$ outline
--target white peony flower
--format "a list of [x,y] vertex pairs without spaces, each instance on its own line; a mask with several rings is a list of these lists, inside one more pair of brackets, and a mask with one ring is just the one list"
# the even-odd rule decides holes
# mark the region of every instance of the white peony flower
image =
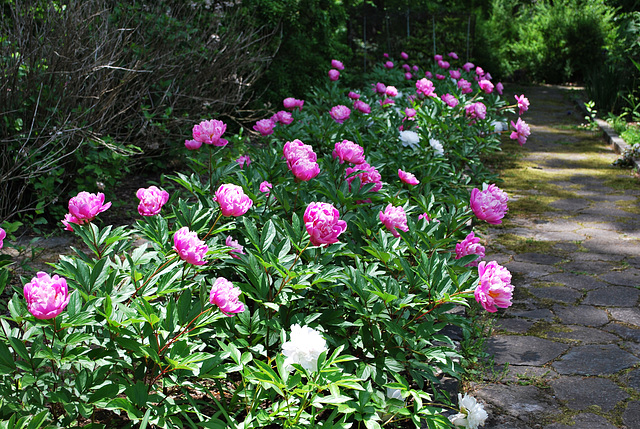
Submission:
[[412,131],[400,131],[399,138],[401,142],[404,147],[408,147],[415,148],[420,141],[420,136],[416,132]]
[[456,426],[464,427],[467,429],[476,429],[480,426],[484,426],[485,421],[488,417],[488,415],[481,404],[478,403],[474,397],[469,396],[465,393],[464,398],[460,393],[458,396],[460,411],[459,413],[448,417],[450,422]]
[[499,133],[500,133],[507,130],[508,126],[507,123],[499,121],[492,121],[490,125],[494,127],[494,132]]
[[316,371],[318,359],[321,353],[327,350],[326,342],[319,332],[307,326],[300,327],[297,323],[291,326],[290,341],[285,342],[282,346],[282,351],[286,358],[284,362],[285,368],[292,369],[292,364],[299,364],[308,371]]
[[442,156],[444,155],[444,149],[442,144],[439,140],[435,139],[430,139],[429,142],[432,148],[433,148],[437,155]]

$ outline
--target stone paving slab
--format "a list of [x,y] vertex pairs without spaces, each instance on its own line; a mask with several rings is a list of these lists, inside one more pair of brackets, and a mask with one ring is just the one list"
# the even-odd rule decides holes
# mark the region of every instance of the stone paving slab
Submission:
[[543,429],[616,429],[617,427],[613,425],[603,417],[592,413],[584,413],[578,415],[571,419],[571,424],[554,423],[554,424],[547,426]]
[[580,325],[596,327],[606,325],[609,321],[609,317],[606,311],[592,306],[583,305],[575,306],[570,306],[556,305],[553,309],[555,315],[559,318],[562,323],[573,325]]
[[[564,374],[583,375],[587,376],[594,375],[611,375],[621,371],[627,369],[640,362],[640,359],[625,351],[616,345],[612,344],[607,344],[603,345],[591,345],[575,346],[559,359],[551,365],[560,374]],[[510,352],[503,349],[502,353],[506,355]]]
[[640,290],[634,288],[621,286],[610,286],[606,288],[593,290],[587,293],[586,298],[581,302],[584,304],[598,306],[623,307],[636,307],[640,294]]
[[550,384],[555,393],[556,398],[566,403],[567,407],[573,410],[585,410],[592,406],[596,406],[601,410],[607,412],[612,410],[622,401],[630,397],[628,394],[611,380],[604,378],[566,377],[561,377],[550,381]]
[[570,347],[564,344],[532,336],[522,336],[514,335],[506,336],[500,335],[487,339],[486,346],[487,351],[493,355],[495,363],[500,364],[540,366],[544,365],[556,358],[567,350]]

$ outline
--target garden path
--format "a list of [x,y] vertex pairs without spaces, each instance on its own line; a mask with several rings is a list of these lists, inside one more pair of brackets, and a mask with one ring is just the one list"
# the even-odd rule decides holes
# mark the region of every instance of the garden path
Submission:
[[640,428],[640,208],[640,184],[629,170],[621,170],[609,165],[618,157],[602,139],[601,134],[578,126],[583,120],[567,88],[543,86],[521,89],[531,102],[531,108],[523,117],[531,127],[531,136],[525,146],[503,156],[501,172],[505,182],[499,185],[510,195],[510,210],[503,225],[489,227],[484,233],[488,253],[485,260],[496,260],[511,271],[515,287],[513,305],[500,313],[491,337],[486,340],[486,351],[493,356],[493,363],[484,373],[483,380],[472,384],[472,393],[484,404],[490,416],[484,428],[499,429],[589,429]]

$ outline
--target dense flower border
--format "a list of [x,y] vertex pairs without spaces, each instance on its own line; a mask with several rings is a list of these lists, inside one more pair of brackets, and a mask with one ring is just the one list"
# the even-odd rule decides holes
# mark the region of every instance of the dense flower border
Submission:
[[[4,379],[0,392],[5,401],[1,419],[39,417],[54,427],[92,419],[96,410],[106,410],[131,421],[163,427],[179,427],[188,420],[196,427],[311,427],[319,421],[341,428],[357,422],[373,428],[411,421],[419,428],[423,420],[436,427],[483,425],[488,415],[473,398],[460,395],[457,407],[438,394],[438,374],[460,375],[460,348],[440,330],[448,324],[469,328],[470,320],[450,311],[479,303],[489,313],[510,306],[513,287],[509,271],[494,261],[484,261],[485,249],[472,227],[481,220],[497,225],[508,212],[508,196],[495,185],[496,176],[482,164],[481,157],[499,149],[502,133],[508,132],[506,114],[525,114],[530,102],[522,95],[510,106],[502,98],[503,85],[472,63],[457,66],[457,54],[437,55],[428,70],[407,63],[409,56],[402,52],[400,68],[389,57],[371,74],[372,88],[360,91],[340,86],[346,70],[342,62],[333,60],[325,84],[311,90],[307,100],[285,98],[282,110],[252,126],[260,145],[248,144],[242,135],[226,136],[225,122],[208,118],[193,126],[192,136],[184,141],[193,173],[170,175],[172,193],[154,186],[138,189],[140,219],[133,228],[98,227],[96,217],[110,207],[103,194],[83,192],[71,199],[63,225],[82,239],[91,252],[61,257],[52,274],[41,272],[12,297],[0,333],[0,374]],[[509,137],[524,145],[531,130],[519,116]],[[206,398],[208,409],[197,409],[195,398]],[[134,237],[143,237],[145,244],[134,248]],[[7,234],[0,227],[0,249]]]

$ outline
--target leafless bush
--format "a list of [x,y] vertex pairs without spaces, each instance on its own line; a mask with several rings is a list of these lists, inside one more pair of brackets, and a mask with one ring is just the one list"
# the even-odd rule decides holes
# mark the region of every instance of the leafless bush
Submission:
[[[246,103],[254,92],[253,84],[271,60],[266,48],[272,35],[247,25],[247,20],[232,8],[217,6],[208,9],[179,0],[124,2],[97,0],[54,2],[39,0],[22,0],[0,9],[0,116],[0,221],[35,206],[42,197],[53,201],[54,195],[33,195],[34,184],[53,171],[66,166],[72,171],[73,152],[94,136],[109,136],[116,145],[137,145],[146,153],[162,151],[167,141],[179,141],[194,121],[204,117],[229,113]],[[50,193],[60,193],[64,182],[60,180],[44,190]]]

